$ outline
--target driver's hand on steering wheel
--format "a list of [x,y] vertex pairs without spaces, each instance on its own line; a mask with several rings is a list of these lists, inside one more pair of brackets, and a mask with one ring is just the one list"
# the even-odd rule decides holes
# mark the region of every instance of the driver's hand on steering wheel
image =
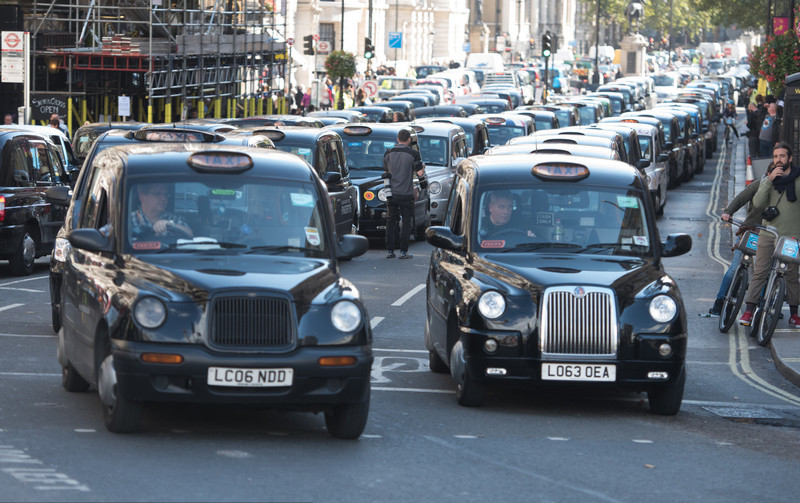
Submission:
[[191,229],[186,226],[177,224],[169,220],[163,219],[156,221],[153,226],[153,231],[157,234],[164,234],[168,232],[172,229],[176,230],[180,234],[184,234],[190,237],[194,235]]
[[527,236],[530,237],[536,237],[536,235],[533,231],[529,230],[527,230]]

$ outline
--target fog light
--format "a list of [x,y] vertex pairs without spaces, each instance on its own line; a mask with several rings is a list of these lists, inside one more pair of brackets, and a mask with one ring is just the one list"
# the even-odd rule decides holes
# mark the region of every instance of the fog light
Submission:
[[668,372],[648,372],[647,377],[649,378],[647,379],[662,380],[666,380],[670,377],[669,376]]
[[487,339],[484,344],[484,348],[487,353],[494,353],[498,348],[498,344],[496,340],[492,339]]
[[672,353],[672,349],[671,345],[667,343],[664,343],[660,345],[658,349],[660,356],[665,357],[669,357]]
[[487,368],[486,370],[486,374],[489,375],[493,375],[498,376],[507,375],[507,370],[504,368]]
[[438,208],[438,203],[436,202],[431,202],[430,205],[431,203],[431,208],[434,209]]

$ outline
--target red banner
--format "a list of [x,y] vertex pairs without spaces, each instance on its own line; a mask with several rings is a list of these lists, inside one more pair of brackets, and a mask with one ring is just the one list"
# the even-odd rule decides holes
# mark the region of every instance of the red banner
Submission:
[[773,34],[777,36],[777,35],[781,35],[788,31],[789,25],[789,18],[783,17],[774,17],[773,20]]

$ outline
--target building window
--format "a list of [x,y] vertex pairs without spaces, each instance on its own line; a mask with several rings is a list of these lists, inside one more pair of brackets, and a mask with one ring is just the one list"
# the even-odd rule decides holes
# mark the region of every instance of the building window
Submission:
[[330,42],[332,50],[336,50],[336,46],[335,39],[336,35],[334,27],[334,23],[320,23],[319,30],[320,40]]

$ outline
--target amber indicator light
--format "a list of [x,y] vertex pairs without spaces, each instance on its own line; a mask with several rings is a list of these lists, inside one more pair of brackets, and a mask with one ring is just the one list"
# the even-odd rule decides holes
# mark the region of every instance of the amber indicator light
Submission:
[[180,355],[172,354],[150,353],[143,353],[141,356],[142,361],[149,363],[170,364],[179,364],[183,362],[183,357]]
[[328,357],[323,357],[319,358],[318,363],[321,366],[327,367],[340,366],[350,366],[355,365],[357,361],[356,357],[350,356],[332,356]]

